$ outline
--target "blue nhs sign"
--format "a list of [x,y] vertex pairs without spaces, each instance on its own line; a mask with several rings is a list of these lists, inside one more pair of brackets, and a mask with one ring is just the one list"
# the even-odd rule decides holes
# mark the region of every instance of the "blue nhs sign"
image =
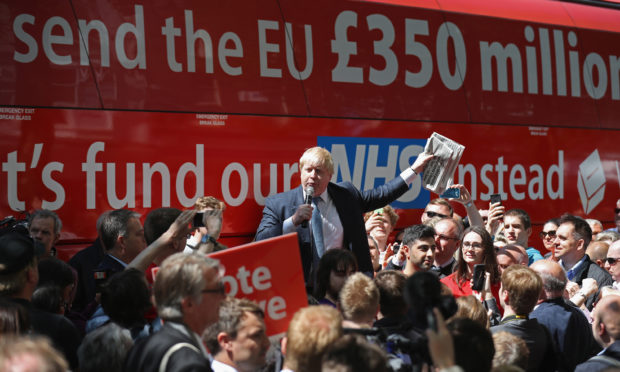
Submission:
[[[383,184],[394,178],[413,163],[418,154],[423,152],[427,139],[374,138],[342,137],[317,137],[317,145],[325,148],[330,151],[334,162],[334,174],[331,182],[351,182],[361,190],[368,190]],[[391,204],[394,208],[409,209],[423,209],[430,200],[430,191],[421,188],[421,177],[416,177],[409,190],[396,201]]]

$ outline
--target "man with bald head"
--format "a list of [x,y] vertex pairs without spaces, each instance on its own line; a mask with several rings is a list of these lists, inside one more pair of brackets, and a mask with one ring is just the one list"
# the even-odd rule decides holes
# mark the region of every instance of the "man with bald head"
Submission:
[[500,274],[508,267],[515,264],[519,264],[527,266],[528,262],[528,256],[525,249],[519,245],[513,244],[508,244],[498,250],[496,254],[500,272]]
[[597,305],[594,311],[594,320],[592,324],[592,330],[596,341],[605,348],[602,353],[577,366],[575,372],[594,372],[607,370],[611,367],[616,367],[620,366],[620,296],[615,295],[611,295],[603,298]]
[[604,241],[592,241],[588,246],[585,253],[589,256],[592,261],[596,263],[599,267],[604,268],[607,255],[609,247],[609,243]]
[[434,262],[432,269],[435,273],[437,273],[440,279],[453,273],[453,268],[455,263],[454,254],[460,245],[460,236],[462,232],[461,226],[457,221],[452,218],[444,218],[436,223],[434,227],[436,233],[435,238],[436,248]]
[[535,262],[530,266],[541,278],[543,282],[543,287],[538,304],[530,315],[531,319],[536,319],[549,330],[556,345],[556,351],[559,355],[558,360],[563,370],[573,371],[575,367],[597,353],[600,349],[593,337],[588,320],[579,308],[564,300],[563,295],[567,280],[566,275],[560,264],[552,260],[540,260]]

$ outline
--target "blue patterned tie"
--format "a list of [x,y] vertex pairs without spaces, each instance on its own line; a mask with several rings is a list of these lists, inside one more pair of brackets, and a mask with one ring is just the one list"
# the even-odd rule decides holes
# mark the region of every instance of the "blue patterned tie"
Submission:
[[312,224],[312,228],[313,236],[315,243],[317,254],[320,259],[325,251],[324,244],[322,226],[322,220],[321,213],[319,209],[319,205],[323,200],[319,197],[313,198],[314,207],[311,220]]
[[573,270],[569,270],[567,273],[567,279],[572,281],[575,276],[575,272]]

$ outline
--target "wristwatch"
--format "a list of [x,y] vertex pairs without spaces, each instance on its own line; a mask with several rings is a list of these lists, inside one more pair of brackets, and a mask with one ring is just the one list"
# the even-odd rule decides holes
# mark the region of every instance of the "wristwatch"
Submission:
[[208,234],[207,234],[203,236],[201,240],[201,243],[206,243],[210,242],[215,245],[217,245],[217,240],[213,237]]
[[583,292],[580,290],[575,294],[578,295],[584,298],[584,300],[587,299],[588,296]]

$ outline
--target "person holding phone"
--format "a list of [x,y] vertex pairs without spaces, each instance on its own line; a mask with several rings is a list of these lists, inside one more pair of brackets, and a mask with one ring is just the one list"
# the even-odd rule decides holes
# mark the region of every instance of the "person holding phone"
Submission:
[[365,213],[364,217],[366,233],[376,241],[379,254],[379,265],[382,266],[386,258],[392,254],[391,244],[388,244],[389,237],[397,223],[399,217],[391,206],[387,205],[383,207],[370,212]]
[[[212,196],[204,196],[197,199],[193,207],[197,211],[192,226],[195,230],[186,242],[185,253],[190,253],[196,249],[204,253],[226,249],[227,247],[217,242],[221,232],[221,224],[212,224],[211,228],[205,223],[203,214],[212,215],[216,211],[220,211],[222,217],[226,207],[225,203]],[[210,223],[214,219],[208,219]]]
[[[491,287],[491,291],[499,304],[499,298],[500,276],[491,236],[484,228],[477,226],[472,226],[465,230],[463,236],[457,262],[456,271],[450,275],[440,280],[451,289],[452,293],[455,298],[474,294],[474,290],[472,287],[474,275],[474,267],[477,265],[484,265],[484,272],[490,273]],[[484,274],[482,274],[482,286],[484,283]],[[479,292],[482,288],[475,291]]]

